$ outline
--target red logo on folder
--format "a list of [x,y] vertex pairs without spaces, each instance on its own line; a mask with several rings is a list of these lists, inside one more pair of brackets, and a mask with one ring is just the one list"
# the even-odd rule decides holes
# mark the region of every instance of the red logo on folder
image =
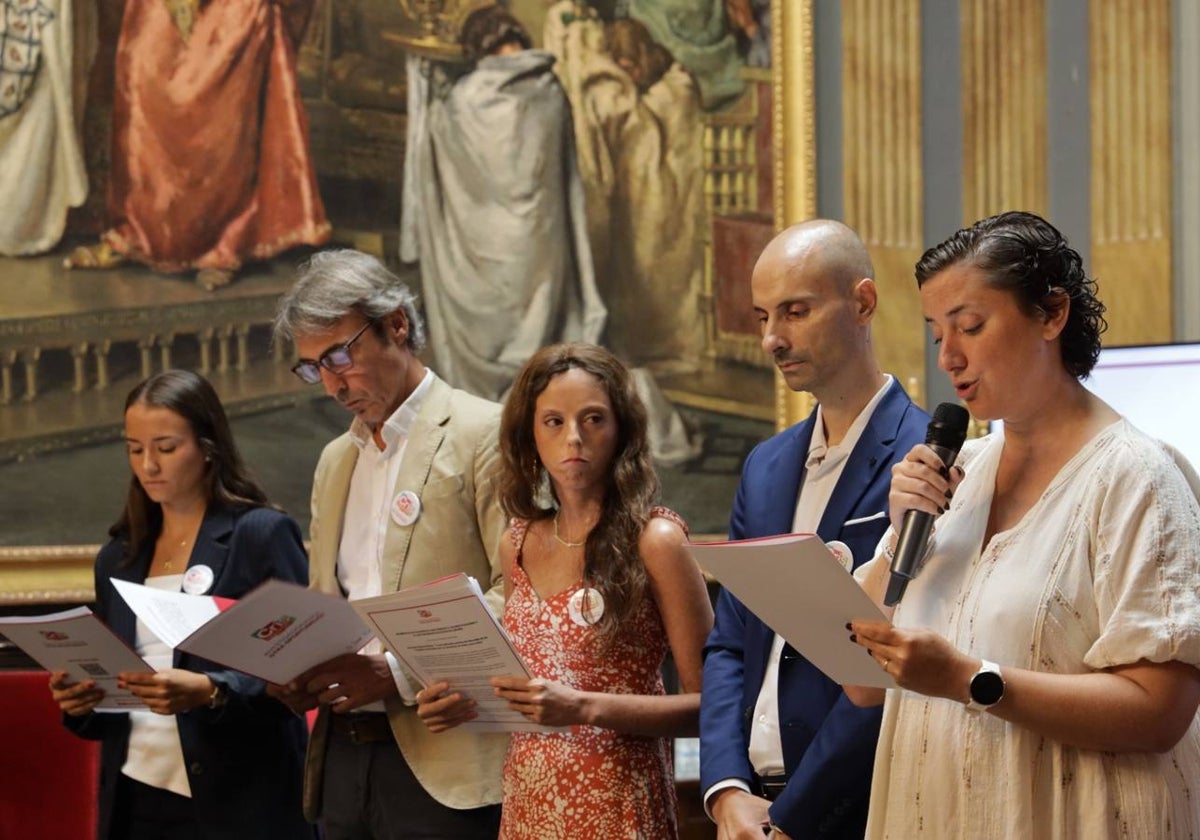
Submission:
[[40,631],[40,635],[48,641],[64,641],[70,639],[67,634],[60,631],[49,630],[47,631]]
[[421,608],[417,611],[420,618],[429,618],[433,617],[433,613],[429,609]]
[[273,620],[251,633],[251,636],[262,641],[269,641],[279,636],[296,621],[295,616],[284,615]]

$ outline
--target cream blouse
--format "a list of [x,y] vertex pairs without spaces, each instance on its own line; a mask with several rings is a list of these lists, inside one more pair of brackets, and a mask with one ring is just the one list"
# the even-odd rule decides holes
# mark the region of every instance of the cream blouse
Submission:
[[[1007,666],[1053,673],[1083,673],[1124,664],[1177,660],[1200,667],[1200,510],[1190,468],[1177,466],[1175,453],[1122,420],[1103,430],[1067,463],[1019,523],[983,544],[1003,439],[1002,432],[967,444],[959,462],[967,472],[946,514],[938,519],[928,558],[893,617],[896,626],[931,628],[964,652]],[[893,689],[887,693],[875,765],[867,838],[1025,839],[1184,838],[1200,836],[1200,724],[1195,721],[1175,748],[1163,754],[1110,754],[1070,747],[985,713],[972,715],[958,702]],[[859,569],[861,578],[882,558]]]

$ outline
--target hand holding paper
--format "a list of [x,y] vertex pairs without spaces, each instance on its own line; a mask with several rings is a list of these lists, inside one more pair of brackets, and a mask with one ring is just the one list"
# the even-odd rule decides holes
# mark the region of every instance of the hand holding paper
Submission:
[[0,632],[56,677],[61,674],[62,678],[51,682],[56,701],[68,703],[72,714],[81,715],[89,711],[114,712],[142,708],[141,700],[118,684],[118,673],[153,670],[86,607],[77,608],[44,616],[16,616],[0,618]]
[[831,679],[842,684],[894,689],[895,683],[862,648],[850,641],[846,623],[857,620],[887,622],[880,610],[816,535],[787,535],[774,537],[687,546],[701,567],[713,574],[730,592]]
[[120,684],[140,699],[147,709],[158,714],[171,715],[207,705],[213,689],[213,682],[207,675],[177,668],[170,668],[157,672],[136,672],[120,674]]
[[538,678],[531,679],[520,677],[493,677],[490,681],[498,697],[506,701],[511,708],[535,723],[550,727],[563,727],[580,723],[582,719],[581,706],[581,692],[557,682]]
[[309,670],[292,681],[302,691],[313,696],[321,704],[331,704],[332,712],[345,713],[396,694],[397,688],[389,665],[383,655],[375,654],[348,653],[336,657]]
[[450,683],[444,680],[430,684],[417,693],[417,715],[433,733],[442,732],[464,724],[478,717],[476,710],[477,703],[460,692],[451,690]]
[[[452,719],[467,728],[482,731],[540,731],[544,728],[508,707],[506,701],[496,696],[489,678],[517,675],[526,680],[533,677],[495,617],[488,609],[477,581],[461,573],[383,596],[351,602],[356,610],[406,669],[426,687],[417,698],[426,700],[426,712],[444,729]],[[443,683],[461,698],[432,693],[435,685]],[[463,702],[474,702],[469,714],[464,708]]]
[[63,713],[75,717],[81,717],[94,711],[105,695],[104,691],[98,688],[91,679],[75,682],[70,681],[65,671],[56,671],[51,673],[50,684],[52,698]]

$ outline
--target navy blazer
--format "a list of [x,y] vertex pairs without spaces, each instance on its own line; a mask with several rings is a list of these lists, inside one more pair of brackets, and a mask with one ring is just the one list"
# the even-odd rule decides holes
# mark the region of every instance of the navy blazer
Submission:
[[[173,667],[204,673],[225,688],[227,703],[217,710],[201,707],[175,715],[196,815],[205,840],[256,838],[315,838],[314,828],[303,819],[301,807],[302,766],[307,737],[305,722],[264,694],[264,682],[176,649]],[[269,578],[307,584],[307,559],[297,523],[283,513],[265,507],[233,509],[210,507],[201,525],[187,568],[205,565],[213,571],[213,584],[205,594],[238,599]],[[80,717],[64,716],[64,725],[82,737],[102,741],[97,838],[107,840],[114,830],[113,815],[118,780],[127,752],[130,724],[126,713],[94,713]],[[150,540],[135,563],[123,563],[125,543],[116,538],[102,548],[95,563],[96,615],[132,647],[135,641],[136,618],[110,581],[114,579],[143,583],[154,551]]]
[[[821,836],[859,840],[863,837],[881,708],[862,709],[851,704],[839,687],[786,643],[780,661],[778,692],[780,729],[788,785],[770,807],[770,819],[794,839]],[[751,718],[760,692],[775,633],[724,589],[718,596],[714,627],[705,648],[700,718],[702,791],[729,777],[751,783],[756,779],[748,755]],[[892,465],[924,439],[929,416],[914,405],[895,380],[878,405],[847,462],[816,530],[823,541],[839,540],[849,546],[855,567],[870,559],[889,522],[886,512]],[[791,533],[815,421],[815,412],[807,419],[760,444],[747,457],[730,519],[731,540]]]

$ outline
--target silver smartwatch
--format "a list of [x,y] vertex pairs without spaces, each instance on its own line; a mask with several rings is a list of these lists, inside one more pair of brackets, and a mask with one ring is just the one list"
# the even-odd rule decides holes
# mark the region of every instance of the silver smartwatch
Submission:
[[973,676],[969,684],[969,700],[965,707],[968,711],[976,713],[986,710],[993,706],[1003,698],[1005,690],[1005,683],[1001,674],[1000,667],[995,663],[982,659],[980,668]]

